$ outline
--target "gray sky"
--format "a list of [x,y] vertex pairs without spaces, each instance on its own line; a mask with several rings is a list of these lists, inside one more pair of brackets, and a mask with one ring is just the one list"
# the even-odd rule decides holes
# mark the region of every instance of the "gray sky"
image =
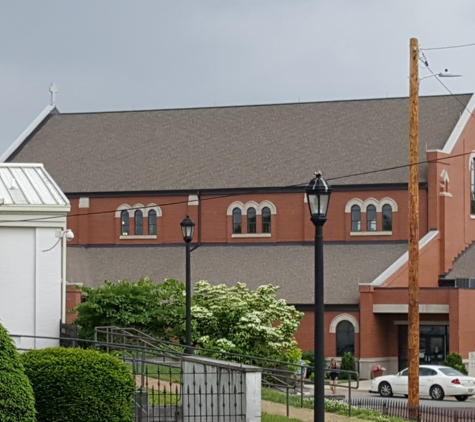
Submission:
[[[409,38],[418,37],[422,48],[475,43],[475,2],[471,0],[401,0],[397,1],[371,0],[237,0],[231,1],[215,0],[133,0],[40,0],[0,0],[0,153],[4,151],[50,102],[49,85],[54,81],[59,89],[57,104],[61,112],[121,110],[233,105],[404,96],[408,95]],[[425,52],[434,73],[444,69],[463,74],[463,78],[443,79],[444,83],[455,93],[475,91],[475,47]],[[421,82],[420,95],[447,93],[434,77]],[[429,74],[421,68],[421,76]]]

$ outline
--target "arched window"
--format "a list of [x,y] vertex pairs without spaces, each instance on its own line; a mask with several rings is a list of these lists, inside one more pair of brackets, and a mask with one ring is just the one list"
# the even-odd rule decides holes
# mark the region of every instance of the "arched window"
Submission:
[[271,212],[269,208],[265,206],[262,210],[262,233],[271,233]]
[[392,209],[391,205],[387,204],[385,204],[382,208],[382,230],[385,231],[392,231]]
[[256,233],[257,223],[256,215],[256,211],[255,208],[249,208],[247,212],[247,233]]
[[351,231],[353,232],[357,232],[361,231],[361,210],[359,206],[354,204],[351,208]]
[[354,328],[353,324],[349,321],[344,320],[344,321],[339,322],[336,328],[336,356],[339,357],[343,356],[345,352],[351,352],[354,356]]
[[367,231],[376,231],[376,207],[373,205],[368,205],[366,209],[366,221]]
[[128,211],[125,210],[121,212],[121,235],[124,236],[128,236],[129,234],[129,216]]
[[142,211],[138,210],[136,210],[134,216],[134,234],[137,235],[143,235],[143,215]]
[[470,178],[471,182],[470,197],[470,206],[471,214],[475,216],[475,158],[472,158],[470,168]]
[[234,208],[232,213],[233,217],[233,233],[237,234],[242,233],[242,214],[240,209],[238,208]]
[[148,214],[148,234],[151,235],[157,235],[157,214],[155,210],[150,210]]

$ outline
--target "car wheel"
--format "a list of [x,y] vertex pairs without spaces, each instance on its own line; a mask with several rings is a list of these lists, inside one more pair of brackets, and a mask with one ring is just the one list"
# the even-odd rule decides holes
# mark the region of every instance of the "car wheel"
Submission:
[[455,400],[460,401],[465,401],[467,400],[469,396],[467,395],[459,395],[454,397],[457,399]]
[[445,396],[445,394],[442,388],[438,385],[435,385],[431,387],[430,391],[430,395],[433,400],[443,400]]
[[392,389],[389,383],[384,381],[380,383],[378,389],[379,394],[383,397],[392,397],[393,395]]

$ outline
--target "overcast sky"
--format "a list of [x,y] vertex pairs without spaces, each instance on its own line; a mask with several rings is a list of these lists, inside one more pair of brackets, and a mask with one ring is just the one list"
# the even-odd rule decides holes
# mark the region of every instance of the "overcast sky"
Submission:
[[[408,96],[409,38],[418,37],[422,48],[475,43],[475,0],[401,0],[395,1],[373,0],[215,0],[147,0],[55,0],[0,0],[0,154],[7,148],[50,102],[49,84],[54,81],[59,89],[57,104],[60,112],[77,112],[318,101],[365,98]],[[454,93],[475,91],[475,47],[425,51],[430,66],[435,73],[447,68],[454,73],[464,74],[462,78],[443,80]],[[420,95],[447,94],[445,90],[433,77],[421,82]],[[422,76],[429,74],[421,68]]]

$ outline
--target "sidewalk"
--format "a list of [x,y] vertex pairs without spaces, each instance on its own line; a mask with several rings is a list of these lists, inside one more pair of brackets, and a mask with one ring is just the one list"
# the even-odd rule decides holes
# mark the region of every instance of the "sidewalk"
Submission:
[[[352,387],[352,392],[356,391],[364,393],[368,393],[371,388],[371,384],[372,380],[360,380],[358,387],[356,389],[356,381],[352,381],[353,389]],[[342,383],[337,386],[337,392],[336,396],[348,395],[348,382]],[[310,383],[305,383],[303,391],[303,396],[313,396],[314,387],[313,383],[309,382]],[[330,388],[330,385],[325,385],[325,397],[330,397],[332,396]],[[297,389],[294,394],[300,395],[300,391],[301,390]]]
[[[358,388],[356,388],[357,383],[356,381],[352,381],[353,391],[357,391],[368,392],[371,388],[372,380],[361,380],[360,379]],[[304,392],[313,392],[314,388],[314,384],[312,383],[305,383]],[[339,384],[337,388],[341,391],[348,391],[348,382],[346,382]],[[326,391],[330,391],[330,387],[329,385],[325,385],[325,389]]]

